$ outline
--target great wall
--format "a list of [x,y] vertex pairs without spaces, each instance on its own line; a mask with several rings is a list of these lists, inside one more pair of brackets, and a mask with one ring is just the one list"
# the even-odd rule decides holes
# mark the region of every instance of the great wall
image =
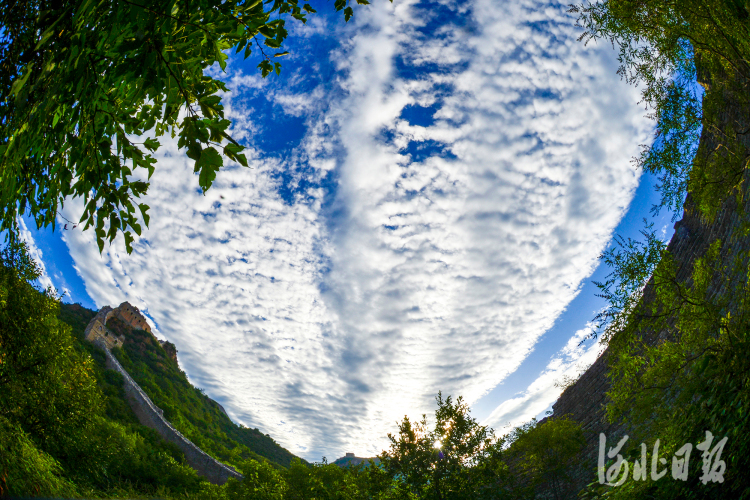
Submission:
[[[164,417],[162,410],[157,407],[121,365],[109,349],[120,347],[125,343],[125,337],[117,336],[106,328],[107,321],[111,318],[116,318],[133,328],[152,332],[145,318],[136,307],[126,302],[114,309],[108,306],[103,307],[89,323],[85,330],[85,339],[104,350],[106,357],[106,368],[116,371],[123,376],[125,393],[129,404],[141,424],[154,430],[165,440],[178,446],[184,454],[189,465],[210,482],[220,485],[225,483],[230,478],[241,479],[243,476],[230,467],[218,461],[204,452],[172,426]],[[167,351],[169,356],[176,360],[176,352]]]

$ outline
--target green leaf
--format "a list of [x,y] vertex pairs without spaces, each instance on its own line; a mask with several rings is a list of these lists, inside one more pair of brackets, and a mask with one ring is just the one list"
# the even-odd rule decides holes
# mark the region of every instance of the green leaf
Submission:
[[216,176],[216,172],[223,166],[223,159],[217,151],[213,147],[209,147],[202,150],[201,155],[195,167],[199,172],[199,184],[204,192],[208,190],[212,184]]
[[[132,253],[132,244],[134,240],[133,235],[132,237],[131,233],[126,231],[124,235],[126,250],[128,254]],[[140,228],[136,229],[136,230],[140,236]]]
[[240,152],[244,150],[244,147],[238,144],[234,143],[229,143],[224,148],[224,154],[231,159],[239,163],[243,166],[247,167],[248,165],[245,155]]
[[200,98],[200,102],[207,106],[214,106],[220,103],[221,102],[221,98],[220,96],[213,94],[215,95],[210,95],[203,97]]
[[236,47],[236,54],[240,52],[246,45],[248,41],[247,39],[242,39]]
[[351,7],[347,7],[344,11],[344,13],[345,21],[348,22],[353,15],[353,10]]
[[144,146],[151,151],[154,152],[160,147],[160,145],[159,141],[154,138],[147,138],[144,142]]
[[304,10],[309,13],[316,13],[318,12],[309,5],[308,3],[304,4],[303,9]]
[[235,157],[236,161],[238,161],[242,166],[247,167],[249,166],[245,155],[243,154],[237,154]]
[[30,65],[26,67],[26,69],[22,77],[12,83],[10,94],[15,94],[17,99],[18,99],[20,91],[26,83],[32,73],[32,69]]
[[259,63],[258,67],[261,71],[261,77],[266,78],[271,72],[273,70],[270,62],[269,61],[264,59],[264,60]]
[[103,251],[105,233],[103,229],[101,229],[97,228],[95,231],[97,243],[100,253],[104,252]]
[[142,203],[138,205],[138,206],[145,224],[148,228],[149,225],[150,217],[147,213],[147,211],[151,208],[147,205]]
[[288,50],[283,52],[277,53],[272,57],[281,57],[289,54]]

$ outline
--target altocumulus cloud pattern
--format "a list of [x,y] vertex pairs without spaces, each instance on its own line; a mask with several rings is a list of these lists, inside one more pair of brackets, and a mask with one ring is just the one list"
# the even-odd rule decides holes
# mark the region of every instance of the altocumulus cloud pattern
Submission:
[[[236,420],[267,432],[293,452],[313,461],[351,451],[366,457],[380,451],[398,419],[430,412],[438,389],[474,402],[512,373],[579,290],[628,205],[639,180],[629,161],[650,133],[635,91],[619,80],[610,46],[583,46],[564,2],[522,1],[432,1],[398,0],[360,9],[350,25],[321,16],[294,30],[295,42],[281,78],[259,79],[251,64],[232,58],[225,78],[232,91],[224,97],[234,122],[234,135],[249,144],[253,169],[231,166],[222,171],[207,196],[200,193],[191,162],[170,142],[162,149],[148,198],[153,221],[128,256],[117,243],[99,256],[91,233],[67,232],[64,237],[89,294],[99,306],[127,300],[148,313],[164,336],[179,345],[181,363],[193,382],[222,403]],[[539,408],[507,403],[491,415],[490,425],[535,415]],[[590,364],[592,353],[575,348],[578,331],[549,370],[570,366],[583,355]],[[76,218],[83,207],[72,201],[65,205],[65,217]],[[554,399],[552,392],[536,391],[542,409]]]

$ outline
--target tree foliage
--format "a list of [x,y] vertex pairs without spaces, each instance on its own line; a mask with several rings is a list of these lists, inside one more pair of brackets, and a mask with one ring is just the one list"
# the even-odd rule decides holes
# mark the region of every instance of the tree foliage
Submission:
[[[286,54],[281,48],[287,36],[286,15],[305,23],[307,15],[316,11],[308,4],[292,0],[145,0],[94,1],[11,0],[0,5],[0,229],[14,235],[17,215],[29,213],[40,227],[55,224],[58,211],[67,197],[82,197],[86,206],[79,222],[94,229],[100,250],[121,231],[129,253],[133,242],[131,231],[141,234],[141,222],[149,225],[148,206],[137,201],[145,194],[157,163],[153,156],[164,133],[178,138],[178,144],[194,162],[200,186],[204,191],[210,187],[225,158],[247,167],[242,146],[230,137],[219,92],[229,91],[223,82],[204,73],[215,64],[225,70],[230,48],[248,58],[254,50],[260,55],[259,69],[264,77],[282,67],[271,58]],[[349,0],[336,0],[334,7],[349,20],[353,13]]]
[[613,334],[621,330],[629,320],[630,314],[642,299],[643,291],[666,252],[666,244],[661,240],[653,229],[653,223],[649,223],[644,219],[645,228],[640,232],[644,240],[626,239],[618,235],[614,239],[614,245],[602,254],[600,259],[611,271],[602,282],[594,282],[601,292],[598,296],[606,300],[607,304],[594,318],[596,328],[604,330],[603,342],[608,342]]
[[[695,0],[688,2],[677,0],[605,0],[572,6],[570,11],[578,16],[578,24],[585,30],[579,39],[587,41],[607,40],[617,49],[620,65],[618,72],[627,82],[641,87],[643,101],[657,125],[654,143],[646,146],[635,164],[659,177],[662,200],[653,211],[665,206],[679,216],[688,190],[699,207],[709,214],[742,181],[723,160],[718,162],[722,168],[717,168],[715,158],[738,154],[731,144],[740,130],[719,130],[714,126],[729,91],[736,98],[747,94],[746,87],[750,72],[750,5],[737,0]],[[693,159],[697,152],[697,141],[702,127],[722,136],[723,150],[706,152],[704,165],[696,165]],[[695,83],[696,77],[710,85],[702,106]]]
[[24,431],[43,444],[65,434],[74,434],[85,431],[101,404],[101,396],[92,372],[92,360],[75,349],[69,326],[57,320],[59,302],[51,290],[39,291],[33,283],[41,276],[38,266],[28,255],[25,244],[6,246],[0,253],[0,416],[21,425]]
[[30,495],[37,496],[45,494],[61,497],[68,497],[78,492],[75,484],[63,477],[61,466],[53,457],[38,449],[26,433],[22,430],[18,424],[13,424],[4,417],[0,417],[0,497]]
[[553,499],[558,500],[572,497],[575,493],[569,473],[570,464],[578,461],[585,446],[584,434],[579,424],[566,417],[556,417],[540,423],[535,420],[514,429],[508,437],[510,460],[514,462],[514,469],[519,471],[527,492],[531,496],[542,487],[551,494]]
[[398,437],[389,433],[390,447],[379,456],[383,467],[390,476],[404,483],[412,494],[419,498],[444,499],[479,499],[503,498],[505,494],[504,485],[506,470],[501,451],[503,440],[494,440],[494,430],[480,425],[469,414],[469,407],[460,396],[454,402],[450,396],[443,399],[442,394],[438,392],[434,426],[430,431],[425,414],[419,422],[413,422],[407,417],[399,424]]
[[[748,233],[746,193],[750,152],[746,139],[750,101],[750,4],[743,1],[608,0],[571,8],[586,31],[582,39],[607,39],[619,50],[620,72],[628,82],[641,85],[643,99],[657,121],[656,139],[635,163],[659,176],[663,205],[675,211],[677,217],[685,207],[691,222],[707,228],[721,211],[735,212],[737,221],[730,239],[709,241],[707,252],[692,260],[692,268],[685,269],[647,225],[643,242],[619,240],[616,247],[602,256],[613,272],[599,286],[611,305],[599,318],[604,320],[611,388],[606,412],[611,422],[627,422],[632,442],[652,444],[660,438],[662,455],[669,455],[685,444],[702,442],[706,430],[730,439],[723,457],[727,466],[723,484],[701,484],[701,456],[691,458],[688,480],[631,480],[616,488],[593,484],[588,493],[614,499],[659,498],[748,498],[744,472],[748,466],[748,414],[750,407],[747,360],[749,287],[748,251],[743,243]],[[623,451],[631,463],[641,455],[639,447]],[[706,91],[701,102],[694,90],[696,77]],[[699,128],[702,142],[696,144]]]
[[[661,455],[668,456],[687,443],[695,446],[704,439],[705,430],[709,430],[720,439],[726,436],[729,440],[723,455],[727,467],[721,483],[702,484],[702,461],[699,454],[691,460],[687,481],[663,480],[628,481],[622,487],[608,488],[597,485],[591,489],[614,499],[659,498],[690,498],[694,495],[707,498],[748,498],[750,491],[746,489],[745,472],[750,465],[750,367],[746,354],[750,339],[750,284],[746,252],[741,252],[730,260],[722,254],[723,242],[716,239],[705,255],[695,260],[689,282],[677,279],[675,262],[667,254],[652,273],[650,298],[637,304],[619,330],[609,339],[609,359],[611,389],[608,393],[607,415],[611,422],[621,421],[628,424],[633,443],[645,442],[650,462],[650,450],[657,438],[661,441]],[[630,462],[640,457],[639,449],[631,447]]]

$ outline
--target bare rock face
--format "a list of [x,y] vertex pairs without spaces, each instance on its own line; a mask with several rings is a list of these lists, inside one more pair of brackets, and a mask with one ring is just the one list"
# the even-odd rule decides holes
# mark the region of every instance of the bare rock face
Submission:
[[355,466],[363,463],[368,464],[371,462],[376,465],[380,463],[379,458],[375,457],[364,458],[362,457],[356,457],[354,453],[346,453],[345,456],[336,460],[331,464],[341,467]]
[[[685,200],[683,219],[675,224],[675,232],[667,248],[676,266],[676,280],[681,283],[689,283],[696,259],[705,255],[712,243],[719,241],[721,245],[716,269],[731,269],[738,256],[750,251],[750,236],[745,231],[746,214],[750,213],[750,169],[744,168],[743,197],[729,196],[719,209],[713,219],[704,219],[689,194]],[[564,391],[553,406],[553,415],[568,415],[574,420],[580,423],[587,435],[587,444],[584,454],[584,460],[573,468],[572,475],[576,489],[580,490],[596,479],[595,471],[598,464],[599,433],[604,433],[608,443],[614,443],[630,431],[624,423],[610,423],[605,417],[607,392],[610,388],[607,361],[608,353],[606,349],[577,382]],[[721,129],[731,122],[739,130],[750,129],[750,110],[746,104],[728,99],[718,121]],[[703,127],[698,155],[717,150],[720,144],[708,127]],[[728,294],[727,283],[718,273],[709,289],[709,294],[714,297]],[[648,346],[667,338],[668,332],[654,332],[644,331],[640,333]],[[710,76],[699,67],[698,82],[708,90],[711,85]],[[643,302],[653,300],[655,292],[653,283],[649,282],[643,292]],[[738,139],[745,148],[745,154],[750,155],[750,135],[739,134]],[[730,301],[729,309],[732,313],[734,305]]]
[[177,363],[177,352],[176,346],[172,343],[168,341],[159,341],[162,347],[165,351],[170,359]]

